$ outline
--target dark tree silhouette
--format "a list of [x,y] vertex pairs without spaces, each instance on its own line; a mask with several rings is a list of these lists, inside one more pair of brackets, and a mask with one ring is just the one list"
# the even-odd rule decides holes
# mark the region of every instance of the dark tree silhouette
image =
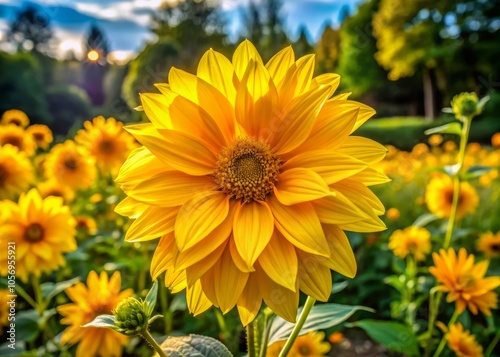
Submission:
[[7,34],[7,40],[15,46],[18,51],[33,51],[46,54],[50,53],[49,41],[53,38],[53,33],[50,24],[50,18],[38,8],[32,5],[26,5],[18,14],[15,20],[11,23],[10,28]]
[[107,62],[106,58],[109,52],[109,47],[108,42],[102,30],[95,25],[92,25],[89,31],[85,44],[87,55],[94,51],[94,58],[90,54],[88,57],[84,67],[84,88],[91,99],[93,105],[103,105],[105,98],[103,84],[104,77],[109,68]]

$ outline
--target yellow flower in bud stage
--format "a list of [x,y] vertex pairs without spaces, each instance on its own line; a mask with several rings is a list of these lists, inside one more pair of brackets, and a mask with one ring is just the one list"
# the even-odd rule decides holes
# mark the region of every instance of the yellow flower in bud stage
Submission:
[[29,124],[29,119],[25,113],[23,111],[15,109],[11,109],[4,112],[0,121],[0,125],[14,125],[22,128],[26,128]]
[[471,93],[464,92],[454,96],[451,102],[452,110],[455,115],[456,119],[462,120],[464,118],[472,118],[477,115],[481,114],[482,109],[479,105],[479,99],[476,93],[473,92]]
[[400,211],[396,208],[393,207],[388,210],[387,211],[386,215],[388,219],[393,221],[399,219],[400,217]]
[[[329,351],[330,351],[331,347],[329,343],[324,341],[325,336],[325,332],[316,332],[312,331],[297,338],[291,348],[287,356],[292,357],[319,357],[326,356]],[[285,344],[285,341],[278,341],[269,346],[267,350],[266,357],[278,357]]]
[[324,302],[329,298],[331,290],[331,268],[351,278],[356,274],[356,262],[344,230],[367,232],[384,230],[385,226],[378,216],[384,213],[383,205],[367,186],[388,182],[387,177],[372,167],[385,156],[386,148],[371,140],[350,135],[375,113],[372,109],[343,95],[331,97],[339,82],[338,74],[326,74],[313,78],[314,55],[296,59],[291,47],[284,48],[265,65],[251,42],[245,41],[236,49],[232,62],[219,53],[209,49],[202,58],[196,76],[172,67],[167,84],[156,84],[161,94],[141,94],[142,106],[151,123],[128,126],[127,130],[144,146],[133,151],[122,167],[116,181],[128,196],[115,210],[137,218],[128,230],[126,240],[131,242],[151,240],[161,236],[151,266],[153,279],[166,270],[165,284],[175,293],[186,288],[189,310],[196,315],[215,305],[225,313],[237,306],[243,325],[250,323],[258,312],[263,300],[276,313],[289,321],[295,321],[300,291]]
[[483,253],[486,256],[490,258],[499,257],[500,255],[500,231],[495,236],[492,232],[488,232],[481,235],[477,242],[477,249]]
[[333,332],[329,337],[329,342],[333,344],[337,344],[341,343],[344,339],[345,337],[343,333],[339,332]]
[[68,187],[74,190],[88,188],[95,182],[97,172],[94,159],[89,154],[82,146],[78,146],[73,140],[68,140],[61,144],[55,145],[49,153],[44,162],[45,176],[48,179],[55,179],[60,185]]
[[448,140],[443,145],[444,151],[447,152],[453,152],[457,150],[457,145],[454,141]]
[[26,132],[31,135],[38,148],[46,150],[53,141],[53,137],[52,132],[48,126],[41,124],[30,125],[26,130]]
[[463,326],[459,323],[454,323],[456,324],[451,325],[447,334],[446,335],[446,339],[448,343],[449,348],[459,357],[484,357],[483,349],[477,342],[474,335],[471,335],[468,330],[464,330]]
[[147,307],[146,303],[133,297],[129,297],[119,303],[113,311],[116,319],[116,326],[120,329],[118,331],[127,335],[133,335],[138,333],[142,330],[147,329],[148,325]]
[[11,300],[13,294],[7,289],[0,289],[0,335],[2,334],[4,325],[5,326],[9,326],[10,323],[8,319],[9,319],[9,315],[10,309],[9,300]]
[[389,239],[389,248],[393,251],[395,255],[402,259],[404,259],[409,254],[413,255],[417,261],[423,261],[426,255],[430,253],[431,249],[430,232],[424,228],[413,226],[411,226],[402,230],[397,230],[393,232]]
[[448,293],[447,298],[447,302],[456,302],[456,310],[460,314],[467,308],[475,315],[480,311],[486,315],[491,316],[491,309],[497,309],[497,295],[493,290],[500,286],[500,277],[484,277],[488,267],[488,261],[482,261],[474,264],[474,255],[468,255],[465,249],[461,248],[457,254],[451,247],[446,252],[443,248],[437,253],[433,253],[434,266],[429,268],[429,272],[437,279],[440,284],[438,290]]
[[36,144],[31,136],[32,135],[26,135],[26,131],[21,127],[11,124],[4,126],[0,126],[0,146],[4,146],[9,144],[18,148],[18,150],[25,153],[29,156],[32,156],[35,152],[36,148]]
[[30,161],[24,153],[20,152],[16,147],[10,145],[0,146],[0,199],[13,199],[21,193],[27,190],[34,180],[34,170]]
[[[449,217],[451,210],[453,201],[454,187],[453,179],[449,176],[440,174],[432,178],[426,189],[425,197],[425,201],[429,210],[440,217]],[[457,220],[462,218],[469,213],[473,213],[479,204],[479,198],[475,188],[467,182],[461,182],[456,218]]]
[[[9,242],[14,242],[16,246],[16,276],[26,283],[30,273],[39,276],[45,272],[52,272],[65,264],[63,254],[76,250],[74,219],[71,214],[69,207],[63,205],[62,197],[48,197],[43,200],[36,189],[32,189],[26,194],[21,195],[17,204],[11,201],[3,201],[2,208],[3,214],[0,218],[0,243],[4,246]],[[7,276],[7,253],[0,257],[0,275]]]
[[110,172],[114,177],[129,154],[137,145],[133,137],[123,129],[123,124],[113,118],[106,119],[100,116],[84,123],[84,129],[79,130],[74,140],[84,146],[95,159],[97,165],[103,173]]
[[132,288],[121,291],[121,276],[119,272],[115,272],[108,280],[107,272],[101,272],[100,277],[95,271],[91,271],[87,278],[87,285],[80,282],[64,291],[73,302],[57,307],[58,313],[63,316],[60,324],[71,325],[62,333],[61,344],[78,344],[75,357],[92,357],[96,356],[107,357],[118,357],[122,355],[122,348],[126,345],[128,338],[116,331],[105,328],[88,327],[84,328],[82,326],[93,321],[95,317],[104,314],[111,314],[121,301],[129,297],[133,294]]
[[492,146],[496,148],[500,147],[500,132],[497,132],[492,136],[491,141]]
[[432,134],[434,135],[430,135],[428,139],[429,144],[434,147],[439,146],[443,141],[443,136],[439,134]]
[[74,190],[66,186],[62,186],[59,182],[54,179],[49,179],[49,180],[41,182],[37,184],[37,188],[42,198],[48,197],[49,196],[62,197],[66,203],[70,203],[74,200],[75,194]]

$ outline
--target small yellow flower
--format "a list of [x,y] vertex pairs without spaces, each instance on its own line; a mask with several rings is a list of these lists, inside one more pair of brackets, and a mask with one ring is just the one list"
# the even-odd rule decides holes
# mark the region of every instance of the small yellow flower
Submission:
[[451,325],[447,334],[446,335],[446,339],[448,343],[449,348],[455,352],[458,357],[483,357],[483,348],[477,342],[474,335],[471,335],[469,330],[464,330],[463,326],[459,323],[454,323],[456,324]]
[[434,266],[429,268],[429,272],[442,284],[437,288],[441,291],[448,293],[447,298],[447,302],[456,302],[456,310],[460,314],[467,308],[475,315],[480,311],[486,315],[491,316],[491,309],[497,309],[497,295],[493,290],[500,286],[500,277],[484,277],[488,267],[488,261],[482,261],[474,264],[474,255],[468,255],[465,249],[461,248],[458,254],[450,247],[447,252],[443,248],[437,253],[433,253]]
[[479,108],[478,103],[479,103],[479,99],[476,93],[473,92],[471,93],[464,92],[454,96],[451,102],[452,109],[454,114],[457,119],[461,120],[465,117],[467,118],[471,118],[481,113],[482,108]]
[[453,152],[457,150],[457,145],[454,141],[448,140],[443,145],[444,151],[447,152]]
[[477,249],[481,251],[486,256],[491,258],[500,256],[500,231],[495,236],[491,231],[486,233],[482,234],[477,242]]
[[[27,281],[29,274],[40,275],[45,272],[51,272],[64,265],[65,260],[62,254],[76,250],[74,219],[68,207],[63,205],[62,198],[52,196],[43,199],[35,188],[20,196],[18,204],[11,201],[4,201],[2,205],[3,214],[0,219],[0,242],[2,246],[6,246],[6,242],[16,242],[16,275],[23,281]],[[0,275],[7,275],[7,255],[3,253],[0,257]]]
[[44,162],[45,175],[47,179],[55,179],[60,185],[69,187],[74,190],[88,188],[94,183],[97,173],[94,160],[83,147],[79,146],[72,140],[67,140],[65,143],[56,145],[52,148]]
[[333,332],[329,337],[329,342],[332,344],[337,344],[341,343],[344,339],[345,337],[343,333],[339,332]]
[[123,128],[123,124],[113,118],[106,119],[100,115],[91,121],[87,121],[83,124],[85,129],[79,130],[74,140],[84,146],[95,159],[98,166],[102,172],[109,172],[114,176],[129,154],[137,145],[134,138],[127,132]]
[[500,147],[500,132],[498,132],[494,134],[491,139],[492,146],[496,148]]
[[430,233],[427,229],[419,227],[411,226],[402,230],[397,230],[392,233],[389,240],[389,248],[393,251],[395,255],[403,259],[409,254],[413,255],[418,262],[424,260],[426,255],[430,253],[431,250]]
[[30,125],[25,131],[32,136],[38,148],[46,150],[52,142],[53,138],[52,132],[48,126],[41,124]]
[[428,141],[431,146],[435,147],[440,145],[443,141],[443,136],[439,134],[434,134],[430,136],[429,135]]
[[[288,354],[289,357],[321,357],[326,355],[330,351],[331,347],[329,343],[324,341],[325,336],[325,332],[315,332],[311,331],[304,335],[297,337]],[[286,341],[278,341],[268,347],[266,357],[278,357]]]
[[117,357],[121,356],[123,347],[127,342],[127,337],[114,330],[101,328],[91,327],[83,328],[82,326],[90,322],[96,317],[102,314],[111,314],[120,302],[133,294],[132,288],[120,292],[121,288],[121,276],[119,272],[115,272],[108,280],[107,272],[101,272],[100,277],[95,271],[91,271],[87,278],[87,287],[82,281],[64,291],[73,302],[57,307],[58,313],[62,315],[61,324],[70,325],[62,334],[61,344],[73,344],[78,343],[75,356],[78,357],[92,357],[96,356],[109,357]]
[[61,185],[59,182],[54,179],[51,179],[44,181],[37,184],[37,188],[40,193],[41,197],[44,198],[49,196],[62,197],[66,203],[70,203],[74,200],[75,194],[74,190],[66,186]]
[[21,127],[11,124],[4,126],[0,126],[0,146],[4,146],[9,144],[18,148],[20,152],[25,152],[28,156],[32,156],[35,152],[36,148],[36,144],[31,135],[26,135],[26,131]]
[[394,208],[390,208],[386,213],[387,218],[392,221],[396,220],[400,218],[400,211],[396,208],[392,207]]
[[75,217],[76,223],[76,228],[79,234],[80,233],[84,236],[94,235],[97,231],[97,224],[95,220],[93,218],[85,216],[77,216]]
[[25,154],[19,151],[16,147],[10,145],[0,146],[0,199],[13,199],[22,192],[25,192],[34,180],[34,170],[32,164]]
[[[425,197],[425,201],[429,210],[440,217],[449,217],[452,208],[454,189],[454,184],[452,178],[446,175],[440,175],[431,179],[431,180],[426,189]],[[461,182],[456,218],[457,220],[463,218],[466,214],[474,212],[479,203],[479,198],[475,188],[467,182]]]
[[161,93],[141,93],[142,106],[151,123],[125,127],[143,146],[132,151],[115,180],[128,196],[116,209],[138,217],[126,233],[126,241],[146,241],[161,237],[150,267],[153,279],[166,270],[165,284],[175,293],[186,289],[189,310],[197,315],[215,304],[225,313],[236,307],[245,326],[255,318],[263,301],[277,314],[290,322],[296,319],[300,291],[322,301],[328,300],[331,292],[331,269],[352,278],[356,271],[356,263],[348,238],[343,231],[370,232],[385,230],[385,225],[379,217],[386,209],[368,186],[387,182],[388,178],[374,167],[386,154],[386,148],[371,140],[350,134],[374,114],[373,109],[340,96],[332,96],[339,83],[339,75],[328,73],[313,78],[315,58],[311,55],[296,59],[291,47],[284,48],[265,64],[254,46],[245,40],[236,50],[232,61],[211,49],[202,56],[196,76],[172,67],[169,73],[168,84],[156,84]]
[[25,113],[23,111],[15,109],[11,109],[4,112],[1,119],[0,124],[3,125],[10,125],[10,124],[24,128],[26,128],[29,124],[29,119]]

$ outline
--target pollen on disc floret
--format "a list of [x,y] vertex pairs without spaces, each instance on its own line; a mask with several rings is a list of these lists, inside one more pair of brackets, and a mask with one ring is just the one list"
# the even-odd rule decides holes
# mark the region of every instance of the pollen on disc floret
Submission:
[[244,202],[249,202],[257,200],[264,200],[267,195],[271,193],[278,178],[281,161],[280,157],[272,152],[268,144],[250,137],[244,138],[237,138],[229,145],[224,148],[218,158],[215,173],[215,180],[219,185],[220,189],[234,199],[240,199]]

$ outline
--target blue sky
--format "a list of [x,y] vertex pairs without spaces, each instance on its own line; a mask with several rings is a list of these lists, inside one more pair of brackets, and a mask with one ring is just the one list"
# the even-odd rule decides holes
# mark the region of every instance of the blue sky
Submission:
[[[81,55],[81,45],[89,28],[92,23],[99,25],[105,32],[110,43],[111,50],[126,53],[138,52],[148,42],[153,41],[154,37],[148,29],[148,25],[151,14],[163,0],[31,0],[30,2],[38,4],[49,17],[54,28],[57,41],[56,50],[61,55],[70,50]],[[308,30],[312,40],[316,41],[320,36],[325,23],[329,22],[335,26],[338,22],[339,9],[344,5],[348,5],[352,13],[363,0],[284,0],[283,13],[286,19],[286,27],[291,37],[296,37],[300,25],[305,25]],[[233,40],[243,32],[242,21],[242,14],[250,0],[219,0],[227,23],[227,30]],[[23,2],[18,0],[0,0],[0,36],[5,33],[6,28]],[[263,0],[253,0],[258,2]]]

